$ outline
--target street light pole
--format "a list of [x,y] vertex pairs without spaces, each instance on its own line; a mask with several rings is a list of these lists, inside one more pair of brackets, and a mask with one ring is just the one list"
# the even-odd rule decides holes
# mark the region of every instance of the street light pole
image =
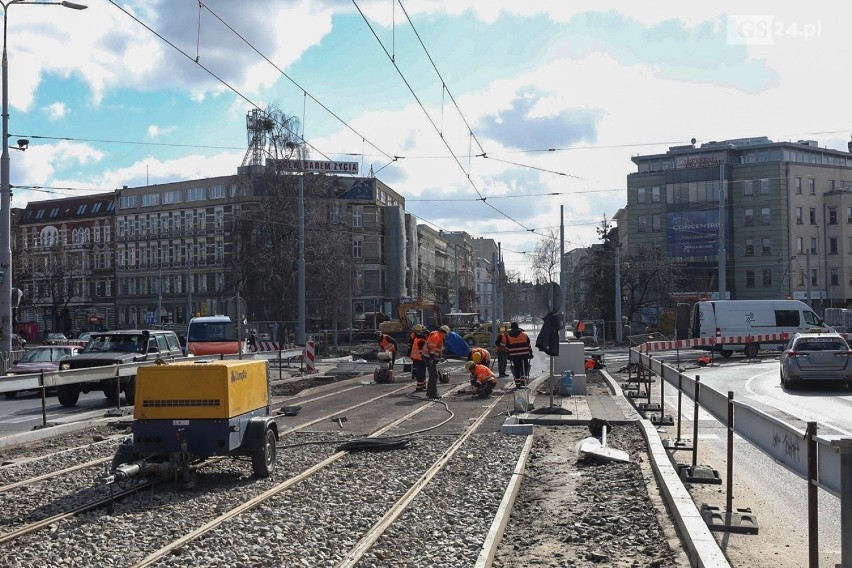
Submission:
[[3,274],[0,278],[0,353],[7,361],[12,350],[11,332],[13,332],[12,325],[12,264],[11,241],[11,199],[8,120],[9,116],[8,93],[7,23],[8,9],[14,4],[58,5],[77,10],[84,10],[87,6],[70,2],[39,2],[23,0],[9,0],[5,2],[0,0],[4,13],[3,19],[2,82],[2,155],[0,155],[0,270]]

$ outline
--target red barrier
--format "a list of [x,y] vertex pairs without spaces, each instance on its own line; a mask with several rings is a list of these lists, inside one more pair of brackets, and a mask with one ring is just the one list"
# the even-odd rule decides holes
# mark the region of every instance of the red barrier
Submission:
[[315,370],[315,345],[314,341],[310,340],[306,342],[305,352],[305,356],[304,358],[306,370],[307,373],[313,373]]
[[724,336],[708,337],[685,340],[661,341],[647,342],[641,345],[641,350],[645,352],[667,350],[688,349],[702,347],[708,347],[716,345],[760,343],[777,343],[786,341],[790,338],[787,332],[778,334],[761,334],[741,336]]

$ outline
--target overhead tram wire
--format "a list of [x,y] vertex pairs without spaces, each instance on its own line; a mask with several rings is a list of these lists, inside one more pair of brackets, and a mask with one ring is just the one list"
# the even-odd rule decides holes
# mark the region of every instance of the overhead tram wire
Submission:
[[429,122],[433,127],[444,145],[451,154],[453,159],[463,173],[464,173],[468,183],[474,190],[484,204],[501,215],[529,232],[535,233],[535,229],[530,228],[525,225],[513,217],[488,202],[474,182],[447,141],[419,98],[401,70],[396,63],[395,58],[389,53],[384,45],[379,38],[375,30],[361,9],[356,0],[351,0],[367,26],[393,66],[423,112]]
[[[206,72],[239,97],[245,101],[254,108],[259,110],[263,110],[261,107],[239,91],[234,87],[200,62],[200,57],[193,57],[174,44],[133,14],[129,12],[121,6],[117,4],[115,0],[108,0],[108,2],[160,39],[186,58]],[[285,129],[296,137],[301,139],[304,144],[328,160],[334,162],[326,154],[305,140],[297,133],[292,131],[284,125]]]
[[305,97],[308,97],[353,133],[360,137],[362,140],[378,151],[392,162],[401,157],[389,154],[372,142],[311,94],[294,79],[287,74],[284,70],[279,67],[229,24],[224,20],[206,4],[198,3],[205,9],[265,61],[278,71],[282,76],[303,92]]

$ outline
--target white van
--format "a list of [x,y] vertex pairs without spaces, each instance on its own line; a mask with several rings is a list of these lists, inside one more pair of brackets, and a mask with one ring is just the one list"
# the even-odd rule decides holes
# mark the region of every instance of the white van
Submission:
[[[834,331],[805,303],[797,300],[723,300],[721,301],[700,301],[695,303],[692,309],[690,330],[692,338],[742,336],[786,333],[791,337],[794,333],[807,332]],[[761,347],[760,342],[744,343],[738,344],[725,344],[713,346],[713,350],[718,352],[724,357],[730,357],[734,351],[743,351],[748,358],[753,358]],[[780,338],[776,340],[764,340],[762,346],[772,348],[783,345],[785,341]]]

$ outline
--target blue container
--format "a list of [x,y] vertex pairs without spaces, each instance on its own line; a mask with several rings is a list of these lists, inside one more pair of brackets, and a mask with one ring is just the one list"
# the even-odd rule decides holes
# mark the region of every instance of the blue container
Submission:
[[569,370],[568,371],[564,371],[561,378],[559,391],[562,396],[572,396],[573,372]]

